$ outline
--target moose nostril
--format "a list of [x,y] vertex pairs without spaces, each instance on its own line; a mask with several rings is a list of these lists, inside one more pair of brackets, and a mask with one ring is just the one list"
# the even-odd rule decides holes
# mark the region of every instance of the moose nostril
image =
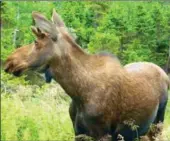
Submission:
[[11,67],[10,64],[7,64],[5,67],[4,71],[7,73],[8,73]]
[[8,73],[12,70],[10,69],[13,68],[13,62],[10,62],[6,63],[6,64],[4,68],[6,68],[3,70],[7,73]]

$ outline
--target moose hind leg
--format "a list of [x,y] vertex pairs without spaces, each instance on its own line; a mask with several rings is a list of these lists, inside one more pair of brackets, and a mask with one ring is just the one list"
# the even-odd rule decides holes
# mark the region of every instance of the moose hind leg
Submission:
[[167,102],[163,104],[162,103],[158,110],[157,116],[154,122],[156,124],[160,122],[164,122],[165,111],[166,109]]
[[150,140],[154,140],[154,138],[159,137],[157,136],[161,135],[162,132],[164,119],[166,107],[168,99],[168,91],[166,92],[165,90],[164,93],[162,95],[161,101],[160,101],[157,114],[154,121],[152,126],[149,131],[147,135],[150,139]]
[[166,107],[168,99],[168,91],[164,91],[160,102],[159,105],[159,106],[156,118],[154,122],[154,124],[156,124],[160,122],[164,122],[164,119]]
[[[142,136],[145,136],[149,130],[150,126],[154,121],[157,115],[158,108],[158,104],[157,106],[156,104],[155,109],[153,109],[152,113],[148,119],[145,119],[145,121],[139,125],[136,125],[136,129],[135,127],[134,129],[131,127],[135,126],[135,124],[131,126],[132,125],[128,126],[130,125],[124,125],[124,126],[117,134],[117,135],[119,134],[123,136],[125,141],[132,141],[136,139],[138,139]],[[115,137],[117,137],[116,135]]]

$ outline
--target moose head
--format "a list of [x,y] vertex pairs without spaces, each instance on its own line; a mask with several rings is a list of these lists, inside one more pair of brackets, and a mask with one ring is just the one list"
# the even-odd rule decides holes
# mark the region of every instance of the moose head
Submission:
[[[52,21],[50,21],[43,15],[38,12],[33,12],[32,15],[35,26],[31,26],[31,29],[34,34],[36,38],[36,40],[31,44],[19,48],[7,58],[5,65],[5,70],[6,72],[14,74],[15,76],[19,76],[22,72],[29,69],[38,70],[42,72],[47,72],[46,70],[48,69],[51,60],[55,57],[62,57],[62,56],[67,49],[67,43],[64,41],[63,34],[68,34],[68,38],[74,40],[68,33],[68,31],[64,23],[61,18],[56,12],[57,11],[53,10],[52,19]],[[48,75],[47,73],[45,74]]]

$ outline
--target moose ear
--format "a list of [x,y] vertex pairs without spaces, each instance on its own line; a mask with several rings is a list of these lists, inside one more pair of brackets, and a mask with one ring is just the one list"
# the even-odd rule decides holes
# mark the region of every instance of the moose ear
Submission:
[[[53,40],[56,40],[57,38],[57,33],[58,33],[55,26],[48,20],[47,20],[45,16],[38,12],[33,12],[32,15],[34,21],[36,26],[42,33],[49,34]],[[33,33],[37,34],[35,33],[40,32],[36,30],[38,29],[34,30],[36,29],[32,29]]]
[[40,36],[40,30],[38,30],[35,26],[31,26],[31,29],[34,34],[38,37]]
[[64,22],[63,21],[61,17],[56,11],[54,8],[53,11],[51,19],[55,25],[57,25],[59,27],[66,27]]
[[44,33],[42,33],[40,29],[35,27],[36,26],[31,26],[31,29],[34,34],[39,38],[44,38],[44,37],[48,35]]
[[51,19],[55,25],[61,29],[62,27],[62,31],[64,31],[72,36],[69,36],[74,40],[77,38],[74,32],[74,36],[72,32],[71,34],[71,30],[68,29],[65,24],[61,17],[56,11],[54,8],[53,11]]

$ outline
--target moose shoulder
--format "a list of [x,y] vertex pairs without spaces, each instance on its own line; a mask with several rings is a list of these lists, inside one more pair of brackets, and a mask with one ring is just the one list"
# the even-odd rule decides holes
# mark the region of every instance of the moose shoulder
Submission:
[[[7,59],[5,68],[6,72],[15,74],[21,73],[27,69],[36,69],[46,71],[50,71],[50,75],[61,85],[68,95],[73,99],[70,108],[70,115],[76,136],[83,134],[90,136],[98,140],[104,141],[113,140],[117,140],[117,135],[120,134],[124,137],[126,141],[131,141],[138,137],[146,134],[149,128],[152,123],[158,123],[158,121],[163,121],[161,117],[165,114],[160,114],[165,108],[167,99],[166,94],[162,94],[163,89],[167,93],[169,80],[166,76],[166,74],[163,76],[161,71],[155,67],[152,67],[152,72],[148,70],[142,71],[142,73],[138,73],[138,71],[130,71],[132,67],[123,67],[117,58],[112,56],[99,54],[91,55],[83,51],[68,32],[67,28],[59,15],[53,9],[52,21],[47,20],[45,16],[37,12],[33,12],[32,16],[35,22],[35,25],[32,30],[36,37],[36,42],[27,48],[27,51],[22,52],[18,50],[13,54]],[[133,121],[133,125],[138,125],[138,134],[132,130],[127,121]],[[23,60],[14,64],[16,58],[21,58],[24,56]],[[162,104],[164,108],[160,110]],[[13,55],[17,53],[17,57]],[[145,66],[151,66],[149,64]]]

